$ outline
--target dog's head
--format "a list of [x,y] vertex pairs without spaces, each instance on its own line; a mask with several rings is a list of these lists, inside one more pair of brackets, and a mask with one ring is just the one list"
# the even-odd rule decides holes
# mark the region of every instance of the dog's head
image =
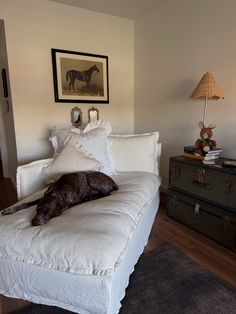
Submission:
[[36,208],[37,213],[35,217],[32,220],[32,225],[36,226],[40,225],[45,224],[53,217],[59,216],[63,211],[63,205],[61,201],[59,200],[54,196],[49,196],[42,198],[39,202]]

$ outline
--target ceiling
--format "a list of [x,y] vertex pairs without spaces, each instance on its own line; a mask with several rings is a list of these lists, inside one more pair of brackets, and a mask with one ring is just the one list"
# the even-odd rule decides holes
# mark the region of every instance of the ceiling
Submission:
[[77,7],[111,15],[121,17],[135,20],[142,15],[147,11],[151,9],[156,0],[51,0],[51,1]]

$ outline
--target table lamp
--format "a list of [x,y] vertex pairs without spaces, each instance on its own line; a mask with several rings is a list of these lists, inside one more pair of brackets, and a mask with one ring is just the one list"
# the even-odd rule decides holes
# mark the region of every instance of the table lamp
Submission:
[[207,101],[208,99],[212,99],[217,100],[221,98],[225,98],[222,91],[217,84],[213,76],[210,72],[206,72],[203,76],[195,89],[190,97],[190,98],[203,100],[205,101],[203,119],[203,123],[205,126],[207,107]]
[[213,76],[210,72],[206,72],[203,76],[195,89],[190,97],[190,98],[204,100],[205,102],[204,108],[203,121],[200,121],[198,124],[201,130],[200,134],[200,138],[195,142],[196,151],[200,154],[205,154],[211,149],[216,148],[216,142],[212,138],[213,133],[212,131],[215,127],[215,125],[211,124],[208,126],[205,125],[207,108],[207,100],[212,99],[217,100],[224,97],[223,93],[217,84]]

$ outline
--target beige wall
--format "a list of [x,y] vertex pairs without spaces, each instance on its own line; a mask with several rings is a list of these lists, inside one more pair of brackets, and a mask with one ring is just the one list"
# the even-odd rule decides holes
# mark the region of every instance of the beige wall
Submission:
[[[50,145],[47,140],[50,128],[55,125],[62,126],[69,124],[71,107],[77,104],[58,104],[54,102],[50,48],[54,48],[97,53],[109,56],[110,104],[96,105],[100,112],[100,117],[112,120],[114,132],[125,133],[133,131],[133,119],[135,132],[160,130],[160,139],[163,144],[161,171],[164,186],[168,184],[168,160],[170,156],[183,153],[183,146],[193,144],[200,133],[197,124],[203,117],[203,102],[190,100],[189,97],[203,74],[210,70],[225,93],[225,100],[209,101],[207,119],[208,123],[215,123],[217,127],[214,132],[214,137],[219,146],[223,147],[225,156],[236,158],[236,108],[235,104],[236,96],[236,44],[235,38],[236,21],[235,17],[236,5],[235,1],[209,0],[201,1],[177,0],[158,1],[149,13],[134,22],[128,20],[51,2],[46,0],[14,0],[8,1],[0,0],[0,18],[5,20],[9,64],[11,80],[18,158],[20,163],[51,155]],[[88,109],[92,105],[78,104],[86,118]],[[135,99],[135,107],[133,107],[133,95]],[[132,88],[135,80],[135,89]]]
[[184,0],[162,0],[145,16],[135,21],[135,87],[134,128],[135,132],[160,130],[160,139],[163,144],[163,152],[161,166],[161,171],[164,186],[168,184],[168,162],[169,156],[181,154],[185,145],[193,145],[199,134],[198,123],[203,118],[203,102],[190,100],[189,97],[200,79],[205,72],[211,71],[218,83],[224,91],[225,100],[209,101],[207,116],[207,123],[215,123],[217,127],[214,132],[214,137],[218,145],[224,149],[224,155],[236,158],[236,42],[235,38],[236,32],[236,2],[232,0],[227,1],[217,0],[194,1]]
[[113,126],[114,132],[133,132],[133,45],[133,21],[102,14],[44,0],[12,0],[8,1],[0,0],[0,16],[5,22],[9,67],[11,80],[12,96],[16,135],[18,162],[20,163],[49,156],[52,152],[48,140],[51,126],[64,126],[70,123],[70,110],[77,105],[82,109],[85,120],[87,119],[87,110],[92,104],[72,104],[54,103],[51,57],[51,48],[62,49],[108,55],[109,61],[110,104],[94,104],[99,109],[100,119],[111,119]]

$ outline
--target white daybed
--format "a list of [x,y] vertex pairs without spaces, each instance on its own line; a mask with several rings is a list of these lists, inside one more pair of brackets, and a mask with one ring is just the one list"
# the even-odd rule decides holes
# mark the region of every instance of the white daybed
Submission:
[[[81,314],[113,314],[118,313],[129,281],[129,277],[148,240],[150,232],[159,204],[159,193],[160,179],[158,175],[150,172],[126,172],[110,175],[118,185],[120,189],[108,197],[78,205],[68,210],[58,217],[51,219],[46,225],[34,227],[31,226],[31,220],[35,213],[35,206],[8,216],[0,216],[0,294],[7,296],[28,300],[33,302],[57,306]],[[18,168],[17,183],[18,195],[22,202],[35,199],[43,195],[45,189],[38,191],[42,184],[41,170],[43,166],[48,164],[50,160],[42,160]],[[116,149],[114,148],[116,162],[120,163],[116,158]],[[155,158],[161,153],[159,148]]]

